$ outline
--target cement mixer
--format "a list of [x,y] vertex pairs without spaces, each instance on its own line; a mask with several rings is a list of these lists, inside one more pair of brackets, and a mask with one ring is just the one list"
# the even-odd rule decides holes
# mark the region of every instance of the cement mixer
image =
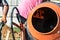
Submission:
[[[60,8],[59,5],[56,4],[56,3],[53,3],[53,2],[44,2],[36,6],[31,11],[29,11],[29,14],[26,16],[26,18],[24,18],[24,16],[23,17],[19,14],[19,12],[17,13],[17,18],[18,18],[18,20],[20,22],[21,25],[18,25],[15,23],[13,23],[11,18],[11,22],[13,24],[20,28],[23,33],[22,35],[23,35],[23,39],[22,40],[60,40]],[[26,22],[26,27],[23,26],[24,22]],[[13,18],[13,15],[10,17]],[[13,29],[13,26],[12,29]],[[15,7],[17,9],[17,8]],[[19,9],[18,10],[19,11]],[[13,12],[11,14],[13,13]],[[13,37],[14,38],[14,36]],[[23,19],[23,20],[22,20]],[[27,22],[26,21],[27,21]],[[23,22],[23,23],[22,23]],[[21,23],[22,23],[22,24]],[[12,25],[11,25],[12,26]],[[22,25],[22,26],[21,25]],[[13,30],[12,30],[13,31]],[[14,40],[15,40],[15,39]]]
[[28,29],[32,36],[36,38],[38,40],[60,40],[60,9],[59,5],[54,4],[54,3],[49,2],[46,2],[42,3],[34,8],[33,10],[32,8],[32,12],[31,10],[28,16],[27,23]]

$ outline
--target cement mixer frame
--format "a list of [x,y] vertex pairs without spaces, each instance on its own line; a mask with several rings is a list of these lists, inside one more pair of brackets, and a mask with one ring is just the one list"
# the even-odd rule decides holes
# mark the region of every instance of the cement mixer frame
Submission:
[[[16,8],[17,11],[19,15],[19,12],[17,8],[18,7],[14,7],[12,10],[11,15],[11,26],[12,32],[13,40],[15,40],[14,34],[13,31],[13,25],[17,26],[18,27],[22,30],[20,27],[21,26],[13,22],[13,13]],[[21,19],[19,19],[19,22],[21,22]]]
[[[22,34],[21,38],[22,36],[21,40],[33,40],[34,36],[33,38],[32,35],[29,33],[28,32],[26,27],[23,26],[28,26],[26,24],[26,19],[22,17],[19,13],[19,9],[18,11],[17,7],[15,7],[12,9],[11,16],[11,26],[12,32],[13,40],[15,40],[13,29],[13,25],[14,25],[19,28],[20,28],[20,29],[22,33],[21,36]],[[18,13],[16,15],[17,18],[19,23],[21,24],[19,25],[13,22],[13,13],[15,9],[16,9],[16,10]],[[22,18],[23,22],[21,20]],[[28,36],[25,35],[30,35]],[[23,25],[23,24],[24,24],[25,25]]]

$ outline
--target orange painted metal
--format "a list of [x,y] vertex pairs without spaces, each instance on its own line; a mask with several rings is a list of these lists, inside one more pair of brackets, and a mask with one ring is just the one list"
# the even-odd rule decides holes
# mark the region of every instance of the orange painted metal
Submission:
[[[60,37],[60,33],[56,33],[60,30],[60,10],[59,6],[56,5],[56,4],[48,2],[43,2],[45,3],[42,3],[37,6],[33,9],[31,10],[33,11],[30,11],[28,16],[27,23],[29,31],[33,37],[34,37],[39,40],[54,40],[59,37]],[[47,33],[43,33],[39,32],[36,30],[35,29],[32,24],[32,17],[34,13],[37,9],[42,8],[43,7],[47,7],[53,9],[55,11],[58,18],[58,21],[56,27],[53,31]]]

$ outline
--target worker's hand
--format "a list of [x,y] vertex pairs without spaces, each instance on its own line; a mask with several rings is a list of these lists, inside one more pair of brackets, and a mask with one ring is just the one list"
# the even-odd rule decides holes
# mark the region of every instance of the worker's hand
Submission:
[[2,21],[5,23],[7,22],[6,17],[2,17],[1,20]]

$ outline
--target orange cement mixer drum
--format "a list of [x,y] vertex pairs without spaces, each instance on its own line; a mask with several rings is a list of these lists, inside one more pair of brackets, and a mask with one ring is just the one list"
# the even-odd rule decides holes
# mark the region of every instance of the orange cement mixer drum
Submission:
[[30,14],[28,16],[27,23],[29,31],[33,37],[34,37],[39,40],[55,40],[55,38],[60,37],[60,34],[56,32],[58,32],[60,28],[59,25],[60,27],[60,19],[59,21],[60,14],[60,9],[56,4],[48,2],[44,2],[46,3],[42,3],[34,8],[34,10],[33,8],[31,12],[30,10]]

